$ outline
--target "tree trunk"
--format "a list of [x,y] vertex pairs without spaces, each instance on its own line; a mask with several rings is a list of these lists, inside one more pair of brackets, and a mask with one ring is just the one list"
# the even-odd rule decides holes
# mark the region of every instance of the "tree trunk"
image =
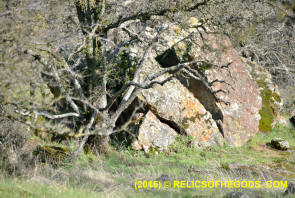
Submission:
[[106,154],[108,153],[110,147],[109,145],[109,141],[110,139],[108,135],[92,135],[94,136],[90,136],[87,143],[87,146],[93,154],[97,155]]

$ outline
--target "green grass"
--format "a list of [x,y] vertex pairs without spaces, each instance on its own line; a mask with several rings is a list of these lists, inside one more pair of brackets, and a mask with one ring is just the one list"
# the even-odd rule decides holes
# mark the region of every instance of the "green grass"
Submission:
[[74,188],[69,187],[65,186],[51,185],[50,186],[41,184],[36,182],[27,182],[22,180],[8,179],[3,180],[5,181],[0,181],[0,197],[6,198],[36,198],[47,197],[54,198],[52,197],[65,198],[70,198],[68,197],[75,198],[87,198],[102,197],[93,191],[91,192],[84,189]]
[[[234,148],[227,145],[220,147],[209,147],[202,150],[197,150],[191,147],[191,138],[187,137],[179,137],[174,145],[170,146],[168,151],[162,153],[152,152],[148,154],[141,152],[128,149],[120,150],[112,149],[108,155],[98,157],[93,155],[88,155],[82,154],[74,165],[70,164],[66,164],[56,169],[40,166],[37,170],[35,174],[48,178],[53,182],[49,185],[46,185],[23,178],[0,178],[0,197],[95,197],[191,197],[195,196],[212,197],[221,197],[228,192],[242,190],[240,189],[181,189],[157,190],[153,189],[137,190],[134,189],[134,182],[138,180],[154,180],[163,174],[167,174],[173,180],[185,180],[189,181],[198,180],[258,180],[265,181],[268,174],[274,179],[283,180],[295,180],[295,158],[294,153],[282,151],[277,151],[265,145],[275,137],[280,137],[288,140],[293,150],[295,145],[295,131],[294,127],[288,126],[276,125],[271,133],[258,133],[248,142],[243,146]],[[259,194],[265,197],[282,197],[284,189],[277,190],[261,189],[257,190],[253,189],[242,189],[250,195],[255,195]],[[268,173],[265,167],[276,168],[276,167],[288,172],[288,174],[277,174],[270,171]],[[231,168],[233,164],[237,164],[241,167],[237,169]],[[260,176],[262,171],[264,171],[264,177]]]
[[286,126],[280,124],[276,124],[278,125],[275,125],[271,133],[259,133],[255,135],[255,137],[250,140],[247,145],[256,145],[262,143],[270,142],[273,138],[278,137],[288,140],[289,144],[295,146],[295,127],[291,126],[290,125]]
[[[97,191],[95,190],[83,187],[69,187],[69,186],[53,184],[49,185],[41,184],[33,181],[29,181],[12,179],[5,179],[4,181],[0,179],[0,197],[6,198],[38,198],[42,197],[55,198],[80,198],[113,197],[192,197],[196,196],[205,197],[221,197],[227,193],[235,190],[233,189],[211,189],[180,189],[158,190],[135,190],[130,186],[126,186],[117,188],[115,186],[108,188],[104,191],[100,190]],[[273,192],[253,190],[241,189],[243,190],[238,190],[246,193],[251,196],[252,195],[263,195],[263,197],[272,197],[275,195],[278,197],[282,197],[282,192]]]

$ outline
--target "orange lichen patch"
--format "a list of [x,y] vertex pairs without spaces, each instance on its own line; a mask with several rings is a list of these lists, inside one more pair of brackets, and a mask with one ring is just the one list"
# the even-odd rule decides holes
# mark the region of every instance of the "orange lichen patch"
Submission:
[[141,150],[142,148],[142,144],[139,142],[141,141],[133,140],[132,147],[133,150]]
[[190,100],[183,100],[183,104],[185,108],[183,112],[182,113],[183,117],[195,117],[196,115],[197,114],[204,115],[206,112],[204,108],[201,104],[196,104],[194,101]]
[[205,133],[204,140],[207,142],[209,142],[210,136],[210,130],[207,130],[206,135]]
[[198,131],[195,133],[188,134],[194,138],[198,137],[196,138],[198,138],[201,131]]
[[200,143],[204,143],[204,142],[208,143],[210,139],[210,134],[211,134],[210,130],[206,129],[208,130],[198,131],[196,134],[196,135]]
[[201,144],[203,142],[203,138],[200,136],[199,135],[198,139]]
[[196,112],[195,111],[195,103],[193,101],[189,100],[190,101],[184,100],[183,103],[185,108],[183,112],[182,113],[183,117],[191,117],[195,116]]

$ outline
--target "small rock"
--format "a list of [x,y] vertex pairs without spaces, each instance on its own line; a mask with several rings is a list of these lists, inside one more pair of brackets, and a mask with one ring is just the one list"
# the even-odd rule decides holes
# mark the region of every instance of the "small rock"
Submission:
[[275,138],[271,141],[270,145],[274,148],[280,150],[284,150],[284,151],[289,149],[290,147],[288,141],[281,138]]
[[138,137],[133,139],[133,141],[131,145],[132,149],[137,150],[141,150],[142,148],[146,154],[152,150],[154,150],[156,155],[159,151],[163,151],[168,149],[168,146],[175,142],[175,136],[177,136],[177,132],[168,125],[164,123],[162,123],[150,110],[145,116],[145,117],[142,123],[139,128],[138,133]]
[[286,195],[295,194],[295,184],[293,183],[289,183],[287,188],[284,194],[286,197]]
[[35,176],[31,178],[31,182],[32,181],[46,185],[52,184],[50,183],[52,182],[48,179],[44,177],[40,176]]
[[162,174],[159,178],[156,179],[156,181],[171,181],[170,177],[166,174]]
[[141,150],[142,148],[142,146],[140,142],[134,138],[132,141],[131,149],[132,148],[134,150]]
[[294,115],[290,118],[290,122],[294,125],[295,125],[295,115]]
[[231,193],[226,194],[224,198],[248,198],[250,197],[246,194],[242,192],[229,192]]
[[228,164],[228,168],[231,170],[241,168],[242,167],[246,167],[241,164],[237,162],[234,163]]

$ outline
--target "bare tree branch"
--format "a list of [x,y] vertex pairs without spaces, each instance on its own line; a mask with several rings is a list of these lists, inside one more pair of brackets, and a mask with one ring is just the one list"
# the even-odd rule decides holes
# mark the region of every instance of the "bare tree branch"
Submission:
[[[133,15],[126,17],[118,19],[116,22],[108,24],[107,26],[103,28],[103,32],[106,32],[111,29],[119,27],[122,24],[127,21],[132,20],[139,19],[143,22],[144,22],[148,20],[153,16],[165,16],[167,13],[172,12],[171,9],[167,9],[166,8],[158,10],[143,12],[139,12]],[[199,9],[200,6],[203,6],[212,0],[204,0],[201,2],[199,2],[192,6],[184,9],[183,11],[188,12],[198,9]]]
[[79,117],[80,115],[81,114],[75,113],[68,113],[57,115],[53,115],[46,112],[42,112],[34,111],[35,115],[39,115],[44,116],[50,119],[59,119],[69,117]]

